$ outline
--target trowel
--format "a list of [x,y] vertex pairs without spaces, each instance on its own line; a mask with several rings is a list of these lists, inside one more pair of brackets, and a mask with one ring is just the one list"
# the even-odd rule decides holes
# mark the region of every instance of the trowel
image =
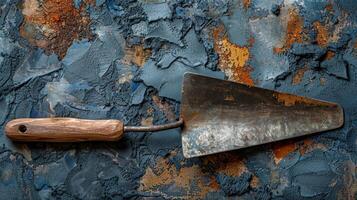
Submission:
[[289,94],[213,78],[191,73],[185,73],[183,81],[180,119],[175,122],[163,125],[145,126],[124,126],[120,120],[93,120],[70,118],[30,118],[16,119],[8,122],[5,128],[6,135],[14,141],[33,142],[69,142],[92,141],[116,141],[123,137],[124,132],[150,132],[182,127],[181,133],[183,153],[186,158],[195,157],[248,147],[329,130],[341,127],[344,121],[343,110],[338,104]]

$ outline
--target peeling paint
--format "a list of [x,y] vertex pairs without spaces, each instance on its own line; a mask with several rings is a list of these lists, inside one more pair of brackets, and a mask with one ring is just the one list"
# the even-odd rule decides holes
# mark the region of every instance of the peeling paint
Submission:
[[151,50],[149,49],[144,49],[143,45],[135,45],[131,47],[127,47],[123,50],[125,51],[124,54],[125,54],[123,58],[122,59],[123,63],[129,65],[134,64],[140,67],[142,67],[147,60],[151,55]]
[[258,187],[260,184],[259,178],[257,176],[253,176],[250,183],[250,187],[253,188],[258,188]]
[[292,84],[295,85],[300,84],[303,79],[305,73],[308,69],[307,67],[303,67],[305,68],[298,69],[295,73],[292,80]]
[[282,142],[278,142],[273,144],[273,148],[274,158],[275,164],[279,164],[281,161],[283,159],[289,154],[293,152],[297,149],[297,146],[294,141],[286,141]]
[[141,125],[144,126],[148,126],[153,125],[153,119],[154,121],[153,117],[149,117],[147,118],[143,118],[141,121]]
[[[233,179],[242,177],[245,174],[249,173],[244,163],[244,159],[239,155],[229,152],[223,153],[220,155],[213,155],[202,157],[200,162],[192,164],[189,160],[185,159],[180,161],[179,166],[173,164],[171,161],[177,159],[177,151],[172,151],[168,157],[157,159],[154,166],[150,166],[147,168],[143,177],[141,177],[139,190],[148,192],[149,191],[153,193],[160,193],[167,198],[172,198],[166,191],[176,190],[176,197],[185,199],[196,198],[206,198],[209,193],[218,192],[227,188],[222,188],[222,184],[227,184],[222,179],[222,176]],[[260,178],[256,177],[246,183],[241,184],[251,184],[258,188]],[[162,194],[163,188],[170,188],[169,190],[165,189],[166,192]],[[217,178],[220,178],[221,184],[218,182]]]
[[173,109],[171,105],[167,102],[163,100],[162,100],[157,96],[153,96],[152,99],[155,105],[164,113],[168,120],[173,121],[177,120],[176,119],[176,117]]
[[332,26],[333,28],[331,37],[329,38],[330,42],[336,42],[341,38],[341,34],[346,27],[351,26],[351,24],[348,20],[348,15],[346,13],[342,12],[340,16],[338,16],[338,22]]
[[242,47],[238,45],[231,43],[226,35],[222,35],[225,28],[221,27],[213,30],[214,46],[214,50],[218,53],[219,57],[219,61],[218,65],[221,70],[228,76],[228,79],[236,82],[243,83],[249,85],[254,85],[254,82],[251,77],[249,73],[253,70],[248,66],[247,67],[247,62],[250,56],[249,47]]
[[247,167],[245,165],[244,160],[241,156],[230,152],[227,152],[221,155],[210,155],[203,158],[203,162],[205,166],[206,165],[212,164],[217,166],[214,168],[214,172],[216,172],[224,174],[228,176],[237,177],[242,175],[243,173],[248,171]]
[[178,197],[186,199],[191,198],[203,198],[210,192],[214,192],[218,190],[218,186],[217,182],[215,178],[204,172],[202,170],[198,165],[194,165],[189,167],[183,167],[177,170],[174,165],[170,164],[167,159],[161,158],[156,161],[156,166],[152,167],[148,167],[143,177],[141,178],[139,190],[148,192],[148,191],[160,193],[160,187],[172,187],[176,194],[174,197],[169,194],[162,194],[167,198]]
[[317,21],[318,22],[314,22],[313,25],[317,32],[316,40],[318,45],[325,47],[328,43],[329,39],[329,35],[327,27],[324,26],[324,25]]
[[243,5],[246,10],[250,5],[251,3],[251,0],[243,0]]
[[299,15],[298,10],[294,8],[290,8],[288,12],[288,15],[287,28],[284,43],[282,47],[275,47],[274,50],[275,53],[280,53],[284,52],[288,49],[295,43],[301,43],[304,41],[303,32],[303,27],[304,23],[303,18]]
[[327,150],[327,148],[324,144],[320,143],[317,143],[310,139],[304,139],[302,145],[299,146],[299,151],[301,155],[303,155],[307,153],[309,153],[317,149],[323,150]]
[[333,5],[330,3],[326,5],[325,8],[327,11],[332,12],[333,12]]
[[65,55],[67,50],[74,40],[78,40],[84,38],[91,38],[91,33],[89,29],[90,20],[84,9],[77,9],[74,7],[73,0],[47,0],[43,1],[33,0],[25,0],[23,3],[23,9],[24,21],[20,29],[20,35],[28,40],[32,45],[43,48],[49,53],[55,53],[62,59]]
[[324,60],[330,60],[335,56],[335,52],[334,52],[330,50],[329,49],[326,53],[326,54],[323,59]]

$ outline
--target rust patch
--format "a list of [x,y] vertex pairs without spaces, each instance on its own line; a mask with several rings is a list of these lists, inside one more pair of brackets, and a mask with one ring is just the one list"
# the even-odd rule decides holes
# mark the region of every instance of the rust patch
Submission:
[[303,19],[299,14],[297,10],[298,9],[289,9],[288,14],[288,20],[286,33],[284,43],[282,47],[276,47],[273,49],[275,53],[282,53],[286,51],[287,49],[291,48],[292,44],[297,43],[302,43],[303,41]]
[[154,103],[165,115],[167,119],[171,121],[175,121],[176,119],[176,117],[172,107],[169,103],[163,100],[162,100],[157,96],[153,96],[152,99]]
[[218,67],[228,76],[229,80],[249,85],[254,85],[254,82],[250,75],[252,68],[246,64],[250,57],[249,47],[241,46],[237,45],[230,42],[226,34],[221,34],[224,33],[224,28],[225,27],[221,26],[213,30],[214,48],[216,52],[217,52],[219,56],[219,60]]
[[332,24],[330,25],[332,30],[330,31],[331,35],[331,37],[329,39],[330,42],[337,42],[340,38],[343,31],[346,27],[350,26],[350,20],[349,22],[348,17],[349,15],[343,11],[341,11],[341,13],[339,17],[338,18],[338,23],[336,24]]
[[242,156],[229,152],[225,152],[227,153],[223,153],[211,155],[202,158],[204,165],[210,165],[214,166],[213,168],[214,172],[222,173],[228,176],[234,176],[238,177],[239,176],[245,172],[249,171],[248,170],[245,165],[244,160]]
[[327,149],[327,148],[324,144],[318,143],[316,143],[310,139],[305,139],[303,142],[303,144],[299,146],[299,151],[301,155],[303,155],[307,153],[311,152],[316,149],[320,149],[324,151],[328,150]]
[[154,112],[154,109],[150,107],[150,108],[147,109],[147,114],[151,116]]
[[324,47],[328,44],[329,38],[328,28],[320,23],[320,22],[316,21],[318,22],[314,22],[313,25],[317,32],[316,40],[318,45]]
[[299,149],[300,154],[303,155],[308,151],[309,148],[310,150],[311,145],[312,147],[313,141],[310,139],[306,139],[303,141],[303,145],[300,146]]
[[274,157],[275,164],[279,164],[281,160],[282,160],[289,154],[295,151],[299,151],[300,155],[303,155],[307,153],[311,152],[316,149],[319,149],[325,151],[327,150],[327,147],[323,144],[314,142],[314,141],[308,138],[307,139],[301,140],[292,139],[290,140],[274,143],[272,149],[273,149]]
[[123,59],[123,63],[129,65],[134,64],[140,67],[142,67],[146,61],[151,55],[151,50],[149,49],[143,49],[145,48],[141,45],[134,45],[133,47],[129,47],[125,48],[125,55]]
[[332,12],[333,10],[333,5],[330,3],[326,5],[325,8],[327,11]]
[[334,52],[330,50],[328,50],[325,55],[324,54],[323,60],[330,60],[335,56],[335,52]]
[[[160,187],[169,185],[177,189],[177,191],[184,191],[180,194],[174,194],[184,198],[203,198],[210,192],[214,192],[219,190],[219,185],[214,177],[202,171],[198,165],[194,165],[190,167],[184,167],[177,169],[173,164],[169,164],[168,159],[160,158],[157,162],[155,167],[148,167],[143,177],[141,178],[139,190],[147,192],[160,192]],[[167,198],[171,198],[173,196],[168,196],[168,194],[162,194]]]
[[[142,191],[159,193],[168,198],[173,197],[168,194],[163,194],[162,189],[169,186],[176,190],[182,192],[179,194],[175,194],[177,199],[177,197],[187,199],[201,199],[211,192],[216,192],[220,190],[220,187],[214,175],[222,173],[228,176],[239,176],[248,170],[245,166],[243,157],[237,154],[238,153],[229,152],[201,157],[202,165],[195,165],[188,167],[182,167],[177,170],[176,166],[169,162],[170,158],[174,157],[177,153],[173,150],[167,158],[159,158],[154,167],[148,167],[143,177],[141,178],[139,190]],[[250,184],[257,186],[259,185],[259,180],[257,177],[253,178]],[[188,160],[183,160],[180,165],[184,165]]]
[[305,73],[308,69],[307,67],[303,67],[305,68],[298,69],[295,73],[293,77],[292,82],[293,85],[297,85],[297,84],[301,83],[301,82],[303,78]]
[[293,152],[297,149],[297,146],[294,141],[290,140],[289,141],[279,142],[273,144],[273,148],[274,158],[275,164],[279,164],[281,160],[282,160],[289,154]]
[[251,180],[250,185],[251,188],[257,188],[259,186],[260,182],[260,181],[258,177],[254,175]]
[[207,194],[210,190],[211,192],[211,188],[213,191],[218,191],[220,188],[220,186],[217,181],[215,177],[213,176],[210,177],[210,181],[209,185],[210,189],[205,191],[205,194]]
[[241,175],[242,174],[247,171],[247,169],[242,159],[238,158],[234,158],[234,159],[228,162],[224,165],[221,165],[217,171],[223,173],[228,176],[237,176],[237,177]]
[[149,126],[153,125],[153,119],[154,121],[153,115],[154,109],[150,107],[151,108],[148,108],[146,112],[148,114],[144,117],[142,117],[141,121],[141,125],[144,126]]
[[149,126],[153,125],[153,117],[149,117],[147,118],[143,118],[141,121],[141,125],[144,126]]
[[317,102],[314,100],[299,96],[292,95],[290,94],[280,93],[276,93],[272,96],[278,100],[278,102],[282,103],[286,106],[293,106],[297,104],[314,105],[326,106],[330,106],[330,104],[329,103],[321,102]]
[[23,3],[23,8],[22,12],[24,16],[24,20],[20,28],[20,35],[28,40],[33,45],[44,49],[48,53],[56,53],[60,58],[64,57],[68,48],[74,40],[84,38],[91,38],[92,35],[89,28],[90,20],[88,15],[85,11],[84,6],[80,9],[75,8],[72,0],[46,0],[42,1],[36,0],[25,0]]
[[243,7],[246,9],[250,7],[251,1],[252,0],[243,0]]

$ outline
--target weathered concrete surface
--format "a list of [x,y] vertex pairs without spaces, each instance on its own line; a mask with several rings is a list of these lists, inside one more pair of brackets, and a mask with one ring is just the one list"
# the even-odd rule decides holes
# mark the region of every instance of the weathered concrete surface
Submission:
[[[248,199],[356,199],[357,125],[357,3],[352,0],[313,1],[309,0],[243,0],[231,1],[217,0],[205,1],[157,0],[151,1],[73,0],[0,0],[0,187],[1,199],[116,199],[167,198],[190,199],[220,199],[230,196]],[[181,76],[186,71],[193,71],[244,83],[340,103],[345,109],[345,126],[341,129],[308,137],[194,159],[185,159],[182,154],[180,140],[180,129],[170,130],[155,134],[147,133],[129,133],[121,141],[110,143],[55,144],[14,144],[3,135],[4,123],[14,118],[59,116],[97,119],[102,118],[122,119],[127,125],[145,125],[158,124],[176,120],[179,114]]]

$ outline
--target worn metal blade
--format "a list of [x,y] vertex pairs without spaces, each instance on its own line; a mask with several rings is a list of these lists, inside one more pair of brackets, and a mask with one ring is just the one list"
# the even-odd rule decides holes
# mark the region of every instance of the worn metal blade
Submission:
[[182,92],[181,112],[181,116],[184,120],[184,127],[182,133],[182,143],[184,156],[188,158],[247,147],[305,135],[318,132],[334,129],[342,126],[344,121],[343,116],[343,109],[337,104],[274,91],[245,85],[233,82],[187,73],[184,77]]

